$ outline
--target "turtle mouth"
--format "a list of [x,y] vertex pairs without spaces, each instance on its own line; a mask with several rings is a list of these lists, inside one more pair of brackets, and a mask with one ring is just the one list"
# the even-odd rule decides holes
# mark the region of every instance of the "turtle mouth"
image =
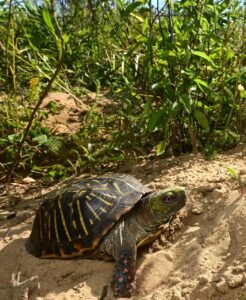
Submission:
[[188,197],[188,196],[187,192],[185,188],[183,188],[179,191],[178,198],[179,199],[177,199],[181,206],[182,207],[184,206]]
[[173,203],[171,205],[170,211],[174,213],[175,213],[179,210],[185,206],[187,198],[187,193],[185,189],[184,188],[180,190],[175,201],[173,201]]
[[177,201],[176,207],[176,211],[177,211],[184,207],[186,203],[186,199],[179,199],[181,200]]

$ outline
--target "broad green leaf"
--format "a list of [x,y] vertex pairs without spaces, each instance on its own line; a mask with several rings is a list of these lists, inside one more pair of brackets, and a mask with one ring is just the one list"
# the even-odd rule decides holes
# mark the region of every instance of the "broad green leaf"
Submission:
[[167,144],[167,140],[163,140],[160,144],[157,145],[156,150],[156,154],[159,155],[163,154],[165,151]]
[[226,86],[225,85],[224,89],[229,96],[233,99],[234,95],[233,91],[229,88]]
[[176,26],[178,25],[174,23],[174,30],[176,34],[180,34],[180,31],[178,26]]
[[204,113],[198,110],[194,110],[196,111],[194,113],[197,120],[197,121],[202,128],[203,126],[203,129],[207,130],[205,131],[209,130],[209,125],[207,117],[203,114]]
[[0,145],[4,145],[8,143],[8,139],[2,138],[0,138]]
[[181,1],[181,7],[187,7],[194,6],[196,4],[195,1],[191,1],[193,0],[189,1]]
[[[27,37],[29,44],[33,50],[38,52],[39,50],[31,41],[31,39],[29,39],[29,35],[26,34],[25,36]],[[36,64],[38,62],[34,61],[33,64]]]
[[189,113],[191,112],[192,98],[191,100],[188,96],[184,95],[180,95],[182,96],[179,96],[179,100],[181,104],[182,104],[188,114]]
[[43,172],[44,167],[40,166],[33,165],[35,166],[32,167],[32,171],[39,171]]
[[54,35],[55,33],[55,32],[52,22],[50,13],[48,9],[44,7],[42,10],[42,13],[43,19],[45,23],[49,29]]
[[70,37],[68,36],[70,35],[64,34],[63,33],[63,37],[64,43],[67,43],[68,42]]
[[168,66],[168,61],[167,60],[159,59],[158,62],[158,64]]
[[151,87],[152,90],[158,89],[158,88],[162,87],[162,83],[160,82],[156,82],[158,83],[154,83]]
[[196,107],[202,108],[203,107],[207,108],[207,107],[204,103],[200,101],[196,101]]
[[240,97],[245,99],[246,97],[246,90],[242,90],[244,91],[240,91]]
[[230,174],[232,176],[235,178],[238,178],[239,176],[237,172],[233,169],[229,167],[226,167],[227,170]]
[[169,120],[173,119],[177,116],[180,111],[180,103],[179,105],[178,101],[176,101],[170,106],[169,110],[168,117]]
[[208,56],[205,52],[197,51],[192,51],[192,54],[196,56],[200,57],[206,60],[211,63],[215,68],[216,66],[211,58],[211,57]]
[[59,38],[56,42],[57,47],[59,55],[59,59],[61,57],[62,53],[62,44],[60,39]]
[[208,31],[210,26],[206,18],[203,17],[201,20],[201,25],[204,31],[207,32]]
[[39,135],[33,138],[32,141],[37,142],[39,144],[45,144],[46,143],[48,139],[47,140],[47,135],[45,135],[41,134],[43,135]]
[[163,154],[165,151],[168,141],[169,124],[166,122],[165,122],[162,127],[163,133],[163,137],[164,137],[162,142],[156,147],[156,154],[159,155]]
[[209,88],[208,84],[204,81],[198,78],[195,78],[194,80],[196,83],[200,90],[204,92],[203,86],[204,87]]
[[162,110],[158,110],[160,111],[156,111],[152,113],[148,122],[147,127],[150,132],[154,132],[158,127],[158,125],[159,121],[162,116],[163,112]]
[[149,115],[150,113],[153,100],[154,99],[149,98],[149,100],[148,98],[144,106],[143,116]]
[[17,137],[16,134],[10,134],[12,135],[8,135],[8,137],[7,137],[10,142],[14,142],[15,141]]
[[142,23],[144,22],[144,18],[143,18],[139,15],[132,12],[131,11],[130,15]]
[[245,72],[246,74],[246,66],[244,66],[240,68],[240,73],[242,76]]
[[234,57],[235,56],[234,52],[230,49],[228,47],[227,52],[227,59],[230,59]]
[[125,10],[122,12],[122,16],[123,18],[127,18],[131,12],[133,12],[137,7],[142,5],[145,4],[146,1],[143,1],[139,0],[135,2],[133,2],[127,6]]
[[208,83],[198,78],[197,78],[193,80],[195,81],[195,82],[207,88],[209,88],[208,84],[206,84]]
[[123,10],[124,9],[124,5],[122,1],[120,0],[116,0],[116,2],[120,10]]

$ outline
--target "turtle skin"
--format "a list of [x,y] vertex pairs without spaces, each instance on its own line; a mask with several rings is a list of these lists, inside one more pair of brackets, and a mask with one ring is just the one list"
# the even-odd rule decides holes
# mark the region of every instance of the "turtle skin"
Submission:
[[184,205],[184,195],[180,196],[182,204],[164,213],[165,218],[157,221],[159,217],[159,207],[153,206],[153,211],[157,210],[158,214],[154,215],[149,205],[149,197],[154,193],[132,176],[124,174],[108,174],[97,177],[84,179],[76,179],[69,183],[63,188],[48,194],[36,212],[32,230],[26,245],[27,251],[38,258],[71,258],[78,257],[87,258],[114,259],[116,263],[112,284],[115,297],[130,297],[134,282],[136,265],[137,247],[148,243],[160,234],[160,225],[168,221],[171,215]]

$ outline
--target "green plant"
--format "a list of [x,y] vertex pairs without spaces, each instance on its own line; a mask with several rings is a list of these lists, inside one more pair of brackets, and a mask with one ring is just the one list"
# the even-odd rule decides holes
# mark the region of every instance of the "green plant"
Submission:
[[[159,156],[169,151],[176,156],[184,152],[204,152],[207,156],[212,156],[222,150],[230,148],[245,140],[245,121],[246,117],[245,90],[246,75],[245,60],[245,33],[246,11],[241,2],[236,0],[228,1],[194,0],[166,1],[162,7],[160,2],[144,1],[126,2],[118,0],[114,3],[97,1],[95,3],[80,1],[23,1],[13,0],[0,3],[0,30],[2,37],[0,45],[0,158],[5,171],[12,166],[16,175],[31,172],[40,168],[40,174],[48,174],[54,165],[54,170],[49,177],[63,177],[87,167],[94,168],[121,161],[128,156],[134,157],[154,151]],[[80,95],[93,90],[98,94],[95,100],[86,104],[88,109],[86,115],[81,117],[81,128],[76,134],[67,136],[55,136],[42,126],[42,119],[60,112],[54,101],[47,109],[40,109],[39,105],[46,93],[52,86],[54,90],[61,90],[73,95],[78,103]],[[101,91],[109,96],[111,103],[110,109],[103,110]],[[71,151],[63,151],[69,143]],[[13,167],[18,162],[19,168]]]

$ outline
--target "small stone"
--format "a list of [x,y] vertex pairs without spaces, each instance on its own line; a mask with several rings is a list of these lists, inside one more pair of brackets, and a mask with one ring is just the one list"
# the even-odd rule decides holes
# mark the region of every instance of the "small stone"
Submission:
[[213,184],[209,184],[207,185],[201,186],[197,188],[197,191],[203,194],[210,192],[211,192],[217,188],[217,185]]
[[232,274],[227,274],[226,276],[226,280],[230,288],[235,288],[243,284],[244,276],[243,274],[236,274],[238,275]]
[[[215,275],[212,280],[214,282],[220,282],[221,281],[221,277],[219,275]],[[215,273],[215,271],[212,271],[212,273]]]
[[208,281],[208,277],[205,275],[200,275],[198,278],[199,284],[202,284],[200,285],[207,283]]
[[246,169],[241,169],[240,171],[239,169],[239,174],[242,175],[246,174]]
[[148,188],[153,190],[157,189],[156,188],[155,184],[151,183],[147,185]]
[[181,282],[181,279],[177,277],[174,277],[170,279],[170,281],[171,285],[175,285]]
[[200,207],[193,207],[191,211],[194,215],[199,215],[203,213],[203,209]]
[[26,184],[32,183],[36,182],[36,180],[30,177],[26,177],[22,179],[21,182],[21,183]]
[[180,286],[183,288],[192,287],[192,284],[188,282],[183,282],[183,284],[182,282]]
[[224,294],[226,293],[228,288],[227,287],[226,281],[223,279],[223,280],[217,283],[216,286],[217,290],[221,293]]
[[171,300],[181,300],[183,298],[180,291],[178,290],[174,290],[173,293]]
[[224,186],[220,183],[217,183],[217,189],[222,189],[223,187]]
[[173,261],[174,259],[172,254],[168,252],[163,255],[170,261]]
[[245,263],[241,266],[243,267],[245,272],[246,272],[246,263]]
[[200,228],[199,226],[188,226],[190,227],[186,226],[188,227],[185,232],[187,234],[189,234],[197,231],[201,229]]
[[212,192],[212,197],[215,199],[222,198],[224,194],[224,192],[223,191],[218,189],[214,189]]
[[240,178],[240,186],[241,188],[246,187],[246,175],[242,175],[238,178]]
[[244,271],[244,267],[242,266],[236,266],[232,268],[232,273],[235,274],[243,273]]

